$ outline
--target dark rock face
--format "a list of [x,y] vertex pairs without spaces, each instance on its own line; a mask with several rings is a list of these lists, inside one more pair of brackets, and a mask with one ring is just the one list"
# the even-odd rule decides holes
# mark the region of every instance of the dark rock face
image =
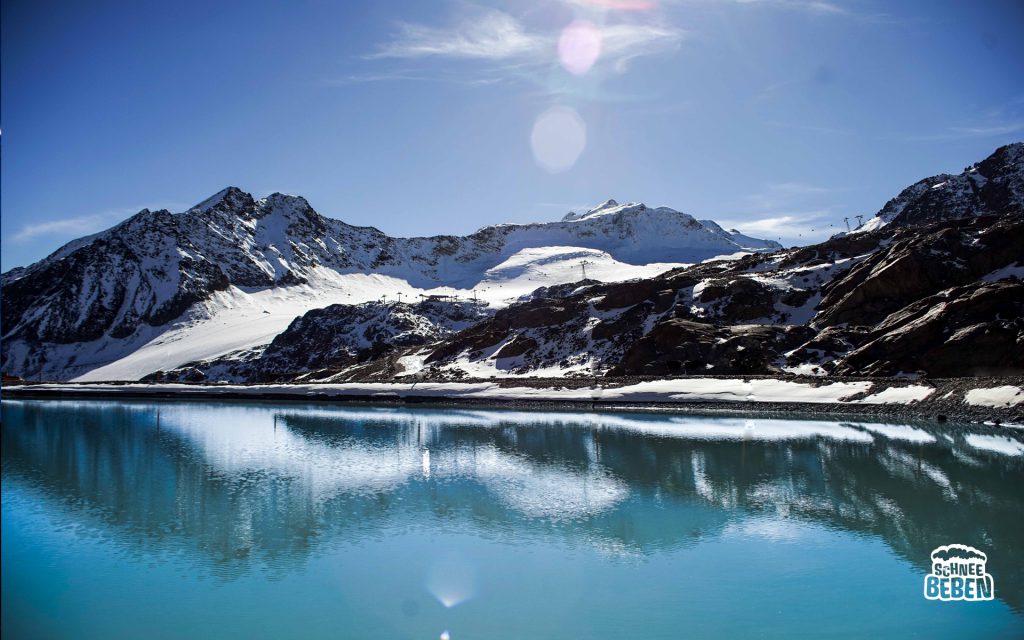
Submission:
[[[780,296],[778,289],[751,278],[713,280],[707,283],[699,297],[700,303],[721,303],[716,310],[719,317],[736,322],[742,322],[770,316],[775,312],[775,305],[779,300]],[[805,303],[808,298],[805,291],[799,292],[787,292],[781,295],[788,295],[792,301],[799,302],[801,297]]]
[[935,377],[973,375],[1019,375],[1024,373],[1024,282],[1014,279],[948,289],[911,304],[887,317],[868,336],[869,342],[840,359],[835,370],[839,373],[855,373],[861,375],[891,375],[901,372],[919,372]]
[[612,373],[618,375],[666,375],[714,373],[728,375],[760,374],[778,371],[773,365],[780,352],[795,347],[813,335],[814,331],[806,327],[757,325],[737,326],[717,326],[677,319],[670,319],[655,325],[651,332],[639,340],[627,351],[622,360]]
[[950,286],[969,283],[1021,258],[1024,251],[1024,226],[1019,215],[1008,215],[1000,218],[990,217],[960,220],[929,227],[914,233],[902,233],[897,240],[873,254],[843,276],[834,280],[822,288],[824,293],[815,322],[822,326],[845,324],[872,325],[904,306]]
[[469,302],[424,301],[417,304],[389,303],[367,303],[356,305],[335,305],[313,310],[297,318],[262,351],[243,351],[213,361],[192,363],[171,371],[155,373],[150,379],[165,381],[177,380],[192,382],[214,380],[271,382],[294,379],[311,372],[324,370],[337,371],[359,364],[383,358],[399,350],[434,343],[462,329],[489,317],[488,308]]
[[924,179],[905,189],[882,208],[875,216],[895,227],[915,226],[980,215],[1002,214],[1021,210],[1024,206],[1024,143],[1015,143],[1001,147],[983,161],[969,167],[959,175],[941,174]]
[[[62,344],[95,340],[109,333],[116,338],[129,335],[142,323],[159,324],[179,315],[182,310],[213,292],[228,287],[228,279],[218,267],[206,261],[187,258],[170,259],[163,246],[164,238],[177,236],[173,215],[166,211],[151,212],[145,210],[116,227],[121,231],[80,248],[65,247],[42,263],[4,275],[3,283],[3,321],[6,341],[21,339]],[[156,258],[147,266],[145,257]]]

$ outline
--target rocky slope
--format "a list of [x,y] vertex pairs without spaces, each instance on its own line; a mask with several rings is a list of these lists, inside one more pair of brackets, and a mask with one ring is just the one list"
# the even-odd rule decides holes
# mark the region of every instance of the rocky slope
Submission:
[[856,231],[860,232],[873,231],[887,225],[895,227],[919,225],[972,216],[1020,211],[1024,206],[1024,143],[1013,143],[999,148],[986,159],[970,166],[958,175],[940,174],[926,178],[908,187],[890,201],[872,218]]
[[677,269],[658,277],[619,284],[593,284],[560,298],[542,297],[498,311],[494,317],[408,359],[412,369],[425,366],[440,375],[527,373],[558,369],[585,375],[594,367],[611,375],[824,373],[834,372],[849,375],[1019,375],[1024,372],[1024,224],[1020,214],[946,222],[927,227],[836,238],[816,246]]
[[[398,285],[408,294],[442,287],[469,290],[483,282],[491,269],[504,268],[489,281],[496,288],[533,268],[539,282],[569,280],[565,264],[604,260],[608,267],[666,262],[688,263],[739,251],[757,251],[778,246],[704,225],[688,215],[666,208],[651,209],[642,204],[619,205],[612,200],[585,214],[554,223],[490,226],[466,237],[393,238],[374,228],[356,227],[319,215],[303,198],[278,194],[260,199],[230,187],[181,214],[145,210],[105,232],[74,241],[38,263],[2,274],[3,372],[22,376],[62,379],[78,376],[125,358],[174,329],[178,332],[163,341],[176,343],[177,352],[197,325],[249,304],[253,312],[229,317],[241,327],[260,320],[268,300],[302,292],[308,300],[292,302],[293,312],[282,311],[276,323],[252,338],[250,346],[263,345],[306,309],[349,298],[374,299]],[[231,342],[218,343],[214,336],[190,352],[218,354],[230,350]],[[540,269],[555,262],[563,269]]]

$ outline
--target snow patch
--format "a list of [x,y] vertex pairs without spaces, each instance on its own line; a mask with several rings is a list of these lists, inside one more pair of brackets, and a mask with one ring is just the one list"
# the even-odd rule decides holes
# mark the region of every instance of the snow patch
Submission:
[[996,387],[972,389],[966,393],[965,398],[966,403],[975,406],[998,407],[1009,407],[1018,405],[1024,401],[1024,393],[1019,386],[1008,385]]

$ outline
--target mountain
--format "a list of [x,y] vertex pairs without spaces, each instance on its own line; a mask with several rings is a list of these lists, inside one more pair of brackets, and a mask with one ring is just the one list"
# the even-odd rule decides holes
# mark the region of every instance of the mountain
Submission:
[[2,274],[3,314],[2,365],[4,372],[32,378],[137,379],[154,371],[266,346],[301,313],[325,306],[432,293],[481,298],[496,306],[506,305],[538,287],[575,280],[584,275],[606,281],[653,275],[671,267],[724,255],[778,248],[776,244],[728,232],[671,209],[609,201],[583,215],[549,223],[493,225],[465,237],[393,238],[374,228],[353,226],[320,215],[301,197],[276,194],[258,200],[234,187],[225,189],[183,213],[144,210],[105,232],[73,241],[38,263]]
[[968,167],[959,175],[939,174],[919,181],[903,190],[862,226],[856,232],[874,231],[884,226],[901,227],[925,224],[972,216],[1020,211],[1024,206],[1024,141],[1000,147],[985,160]]
[[354,362],[350,345],[321,347],[319,323],[345,323],[352,310],[328,308],[292,325],[288,342],[301,344],[324,356],[314,367],[304,355],[276,365],[275,374],[291,370],[301,375],[222,375],[222,368],[245,357],[243,353],[161,374],[155,379],[193,381],[299,379],[310,381],[369,380],[411,376],[445,379],[482,378],[522,375],[550,377],[604,375],[770,374],[955,376],[1024,375],[1024,214],[1016,213],[939,222],[922,228],[905,227],[841,236],[813,246],[677,268],[657,276],[618,283],[584,282],[540,289],[532,296],[487,315],[468,327],[434,341],[380,349],[372,358]]
[[[440,379],[516,376],[590,376],[596,371],[607,375],[764,374],[957,376],[1024,375],[1024,208],[1013,198],[1024,171],[1018,145],[1010,145],[979,164],[991,189],[965,210],[963,192],[938,189],[928,196],[929,214],[890,220],[890,224],[835,237],[815,245],[702,262],[623,282],[581,281],[539,288],[460,331],[444,335],[437,341],[380,350],[370,362],[351,363],[351,349],[332,348],[314,368],[301,358],[276,369],[300,372],[303,380],[382,379],[414,375]],[[217,379],[217,367],[243,356],[232,354],[202,365],[203,376],[188,378],[183,370],[163,372],[162,379]],[[585,214],[570,214],[568,222],[584,222],[621,208],[611,200]],[[920,202],[908,200],[904,211],[926,211]],[[702,223],[717,234],[731,234],[708,223]]]

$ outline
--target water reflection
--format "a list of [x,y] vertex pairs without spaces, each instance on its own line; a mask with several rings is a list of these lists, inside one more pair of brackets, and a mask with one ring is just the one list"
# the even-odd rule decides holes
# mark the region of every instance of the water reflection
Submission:
[[[292,405],[3,401],[3,483],[15,482],[72,511],[138,554],[185,553],[227,580],[256,566],[283,576],[318,548],[420,527],[443,532],[472,528],[498,539],[552,538],[614,554],[650,554],[736,533],[784,539],[794,531],[788,522],[811,522],[882,539],[898,554],[924,569],[932,548],[956,541],[985,548],[998,572],[997,595],[1019,611],[1024,603],[1024,509],[1020,494],[1024,472],[1019,439],[998,432],[932,431],[923,427],[834,422],[448,410],[350,409]],[[440,558],[428,588],[448,607],[471,594],[475,576],[455,558]]]

